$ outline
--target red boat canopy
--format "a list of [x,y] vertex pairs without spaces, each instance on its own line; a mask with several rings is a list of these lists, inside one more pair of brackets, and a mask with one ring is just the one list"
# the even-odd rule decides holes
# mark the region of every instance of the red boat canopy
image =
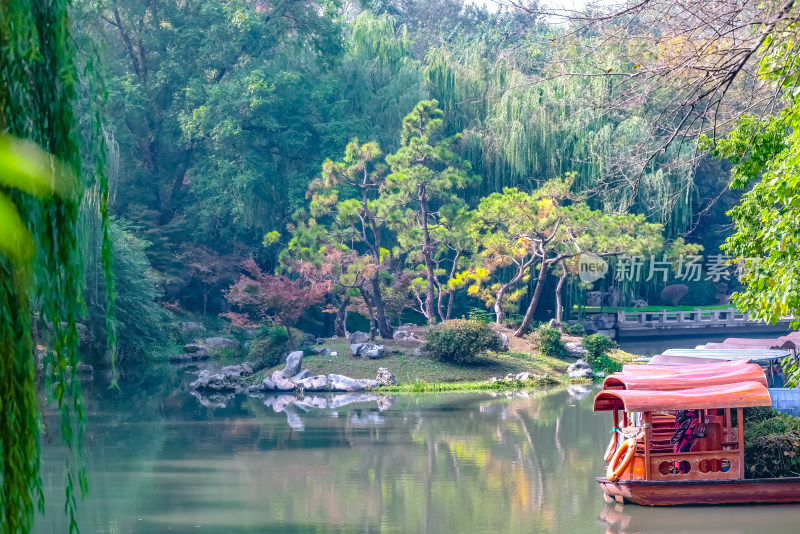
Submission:
[[761,382],[746,382],[672,391],[632,390],[604,390],[597,394],[594,400],[594,411],[622,410],[629,412],[664,411],[675,410],[732,408],[762,406],[771,406],[771,399],[767,389]]
[[701,372],[716,371],[725,372],[731,369],[742,367],[749,364],[749,360],[735,360],[733,361],[716,361],[712,363],[689,365],[667,365],[645,364],[629,364],[623,366],[623,373],[639,373],[651,375],[656,374],[682,374],[696,372]]
[[767,387],[767,379],[761,367],[755,364],[721,367],[717,365],[695,366],[696,370],[680,373],[672,373],[650,374],[625,372],[613,374],[604,380],[603,389],[608,390],[678,390],[744,382],[757,382]]

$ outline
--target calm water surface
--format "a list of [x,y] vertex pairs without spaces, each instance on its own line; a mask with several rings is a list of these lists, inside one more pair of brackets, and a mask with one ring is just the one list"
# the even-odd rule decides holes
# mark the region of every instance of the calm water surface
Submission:
[[[180,379],[173,384],[139,387],[123,386],[121,391],[87,387],[88,424],[85,447],[90,493],[80,507],[81,532],[122,534],[185,533],[608,533],[769,533],[798,532],[799,506],[724,507],[652,509],[605,504],[593,477],[605,471],[601,456],[609,437],[610,415],[591,412],[591,391],[584,387],[494,395],[480,394],[324,396],[293,402],[293,397],[198,399],[180,388]],[[43,478],[46,490],[47,514],[37,518],[35,534],[67,532],[63,509],[64,451],[55,439],[43,442]],[[49,429],[57,428],[57,419],[50,420]]]

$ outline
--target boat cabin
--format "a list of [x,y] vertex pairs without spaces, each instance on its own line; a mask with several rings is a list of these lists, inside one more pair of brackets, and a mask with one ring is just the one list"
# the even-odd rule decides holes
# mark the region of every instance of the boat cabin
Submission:
[[651,365],[625,366],[622,372],[606,377],[602,391],[594,398],[594,411],[611,411],[613,419],[612,438],[604,458],[609,464],[606,476],[597,478],[607,501],[655,506],[672,505],[800,502],[800,477],[745,479],[743,408],[772,405],[766,377],[760,366],[746,361],[727,361],[710,364],[687,366]]

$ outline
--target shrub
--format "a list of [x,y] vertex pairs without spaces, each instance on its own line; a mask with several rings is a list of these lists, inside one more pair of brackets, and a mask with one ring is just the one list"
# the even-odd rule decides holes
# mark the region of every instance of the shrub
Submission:
[[285,327],[281,326],[264,327],[260,330],[255,340],[251,340],[248,355],[248,359],[256,371],[265,368],[274,367],[280,363],[284,355],[288,350],[289,335]]
[[609,357],[607,353],[617,345],[612,340],[606,336],[601,334],[594,334],[585,337],[581,343],[583,348],[587,350],[586,360],[595,372],[602,372],[606,374],[617,372],[622,370],[622,365]]
[[430,330],[427,335],[423,349],[439,360],[457,363],[469,363],[474,361],[487,351],[500,349],[500,338],[487,324],[473,320],[450,320]]
[[586,331],[583,325],[579,323],[574,324],[566,324],[564,327],[564,332],[569,335],[582,337],[586,335]]
[[661,301],[671,304],[673,306],[677,306],[678,304],[689,291],[689,287],[684,284],[673,284],[667,286],[661,291],[660,296]]
[[537,344],[539,349],[544,355],[552,357],[564,357],[566,354],[566,349],[561,339],[561,332],[556,329],[545,326],[541,326],[536,331]]
[[800,432],[787,432],[780,434],[769,434],[755,438],[745,446],[745,454],[746,474],[747,478],[762,478],[795,477],[800,475]]
[[479,308],[472,308],[469,313],[469,320],[480,322],[484,324],[489,324],[492,320],[492,316],[487,310]]
[[581,342],[582,347],[588,351],[587,357],[591,361],[597,359],[610,350],[615,348],[616,344],[611,339],[604,335],[600,334],[593,334],[585,337]]

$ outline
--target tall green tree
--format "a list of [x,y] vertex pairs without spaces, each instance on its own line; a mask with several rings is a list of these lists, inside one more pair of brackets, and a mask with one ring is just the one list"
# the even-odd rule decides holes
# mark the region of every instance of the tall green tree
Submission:
[[387,225],[396,232],[399,248],[407,254],[412,270],[420,269],[424,274],[422,311],[429,322],[437,319],[436,293],[437,289],[436,255],[440,234],[433,232],[442,227],[450,227],[466,204],[458,192],[480,180],[471,170],[470,164],[455,154],[451,148],[457,137],[441,139],[442,119],[443,113],[434,99],[418,103],[409,115],[405,117],[401,134],[401,147],[393,154],[387,155],[386,161],[391,171],[388,177],[379,203],[381,215],[386,219]]
[[377,198],[379,192],[385,184],[386,170],[380,160],[381,152],[377,142],[361,144],[354,138],[346,147],[344,159],[339,163],[328,160],[323,163],[321,177],[312,181],[308,189],[311,197],[310,212],[313,217],[327,217],[330,231],[336,242],[343,245],[349,243],[351,249],[357,244],[370,255],[372,268],[368,270],[369,288],[361,292],[371,311],[374,306],[378,331],[383,338],[391,339],[392,330],[387,321],[381,277],[389,271],[392,258],[389,250],[385,246],[385,222],[378,212]]

